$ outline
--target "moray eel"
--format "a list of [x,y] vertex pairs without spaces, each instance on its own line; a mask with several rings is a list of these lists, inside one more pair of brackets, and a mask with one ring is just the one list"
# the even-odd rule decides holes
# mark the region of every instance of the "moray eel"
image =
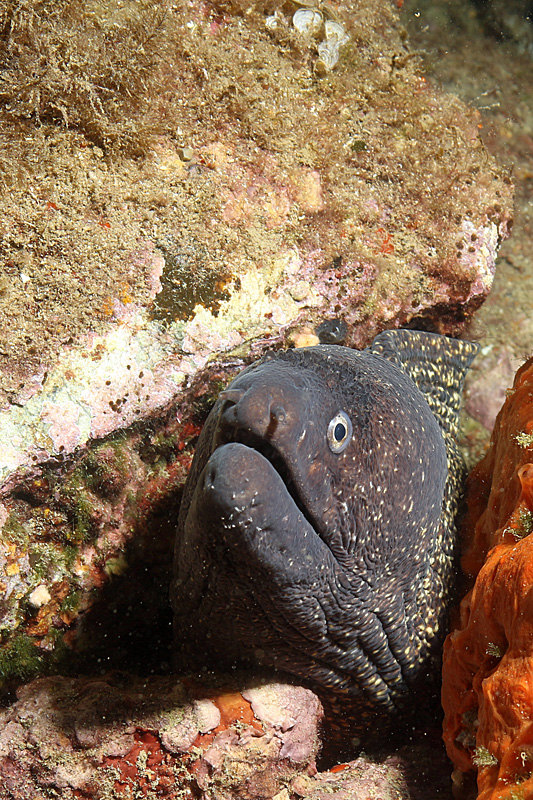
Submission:
[[383,332],[362,352],[338,345],[320,345],[270,354],[245,369],[219,396],[200,437],[179,513],[172,594],[177,649],[188,664],[214,663],[221,667],[244,665],[266,666],[294,675],[324,693],[351,699],[357,708],[389,713],[405,704],[441,643],[454,570],[455,521],[462,484],[463,466],[456,442],[463,379],[478,349],[475,344],[429,333],[400,330]]

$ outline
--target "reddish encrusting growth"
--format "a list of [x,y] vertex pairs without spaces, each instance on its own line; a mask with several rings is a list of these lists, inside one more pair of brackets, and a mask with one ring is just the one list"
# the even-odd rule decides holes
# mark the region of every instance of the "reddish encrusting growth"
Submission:
[[462,562],[463,572],[476,583],[462,601],[459,624],[445,642],[443,674],[444,737],[448,753],[457,769],[456,776],[477,770],[478,800],[500,800],[533,797],[533,538],[529,535],[533,528],[533,358],[518,370],[513,387],[497,419],[489,451],[471,474],[468,485],[468,513],[464,524],[465,550]]
[[113,787],[117,796],[130,797],[135,790],[137,797],[152,796],[155,790],[158,797],[173,799],[179,797],[185,800],[194,798],[193,792],[187,789],[186,784],[182,782],[178,785],[176,781],[176,765],[179,761],[183,762],[183,756],[177,758],[164,750],[158,737],[153,732],[138,730],[135,734],[135,744],[127,755],[123,757],[105,757],[103,764],[104,768],[113,768],[118,774]]
[[377,229],[377,232],[380,236],[380,240],[377,247],[374,250],[375,253],[386,254],[390,254],[394,252],[394,246],[391,242],[392,236],[383,228],[381,227]]

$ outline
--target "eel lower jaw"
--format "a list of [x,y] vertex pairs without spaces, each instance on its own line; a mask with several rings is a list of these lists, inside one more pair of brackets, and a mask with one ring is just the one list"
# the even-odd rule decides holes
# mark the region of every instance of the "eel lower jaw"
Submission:
[[221,444],[213,453],[207,465],[204,480],[204,489],[215,506],[226,518],[236,519],[241,515],[246,515],[261,503],[266,513],[275,517],[281,506],[292,506],[295,518],[299,513],[314,530],[313,520],[309,518],[287,466],[277,452],[266,443],[255,446],[246,442],[233,440],[225,444]]
[[327,545],[294,501],[280,475],[269,460],[256,450],[241,443],[231,442],[217,448],[208,461],[194,496],[191,511],[199,521],[205,536],[211,536],[225,547],[235,570],[240,574],[243,581],[265,580],[275,586],[280,595],[293,590],[295,583],[306,591],[313,585],[324,563],[333,557]]
[[275,471],[283,483],[288,494],[299,511],[320,538],[328,545],[327,537],[322,525],[308,509],[304,494],[299,486],[292,469],[278,449],[268,441],[252,432],[239,428],[234,428],[217,437],[217,448],[226,444],[235,443],[243,445],[261,455]]

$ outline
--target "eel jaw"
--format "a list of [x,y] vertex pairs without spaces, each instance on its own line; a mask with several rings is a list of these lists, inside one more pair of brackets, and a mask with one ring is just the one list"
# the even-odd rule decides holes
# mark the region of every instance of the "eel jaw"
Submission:
[[[295,674],[312,685],[354,696],[371,698],[371,704],[392,710],[405,689],[403,670],[387,643],[388,635],[373,605],[370,586],[358,576],[345,573],[327,545],[301,512],[276,468],[262,453],[242,443],[231,442],[216,449],[209,460],[200,479],[190,511],[190,526],[215,543],[215,555],[202,595],[196,620],[184,622],[197,642],[197,651],[210,651],[218,658],[229,658],[232,663],[247,662]],[[227,602],[222,611],[217,606],[223,596]]]
[[246,444],[234,441],[217,448],[206,465],[203,479],[200,483],[201,505],[210,522],[209,526],[216,536],[220,536],[236,558],[241,548],[246,554],[246,560],[237,558],[251,578],[273,560],[271,567],[276,569],[276,583],[292,585],[295,579],[294,569],[304,547],[307,552],[305,575],[300,576],[302,583],[311,582],[325,546],[304,511],[287,469],[282,460],[267,443],[262,443],[261,451]]
[[264,458],[278,475],[284,485],[286,492],[290,496],[300,512],[307,520],[313,529],[321,536],[321,532],[319,525],[307,508],[304,496],[299,485],[299,482],[295,475],[295,471],[276,447],[265,439],[251,432],[236,429],[226,441],[222,440],[212,456],[223,446],[230,444],[239,444],[255,452]]

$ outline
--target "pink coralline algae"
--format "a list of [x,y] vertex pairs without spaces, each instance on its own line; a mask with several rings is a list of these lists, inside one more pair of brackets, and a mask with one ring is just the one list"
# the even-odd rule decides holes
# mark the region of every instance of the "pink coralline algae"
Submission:
[[317,772],[314,760],[318,750],[318,725],[322,714],[318,700],[306,689],[274,683],[240,690],[236,685],[210,690],[191,680],[178,681],[175,677],[140,679],[120,673],[100,678],[76,679],[54,678],[40,679],[19,690],[17,702],[8,710],[0,712],[0,800],[25,800],[50,793],[65,800],[90,796],[94,800],[123,796],[150,797],[187,800],[216,797],[222,800],[268,800],[298,775]]

